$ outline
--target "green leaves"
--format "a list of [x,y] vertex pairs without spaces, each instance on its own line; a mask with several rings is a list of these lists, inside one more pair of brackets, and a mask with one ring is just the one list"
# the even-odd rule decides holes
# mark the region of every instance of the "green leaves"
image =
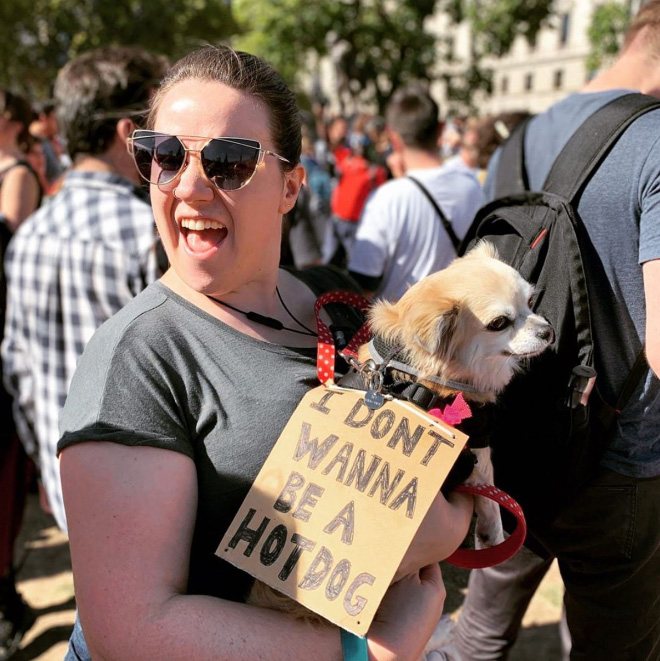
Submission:
[[19,90],[34,98],[47,96],[57,72],[68,60],[84,51],[103,45],[115,44],[136,45],[175,59],[190,49],[203,43],[217,43],[237,30],[227,0],[8,0],[0,3],[0,85]]
[[588,31],[589,40],[591,45],[591,51],[586,61],[587,70],[593,72],[600,68],[607,60],[615,56],[619,51],[624,33],[630,21],[630,11],[628,5],[611,1],[597,7],[593,14],[591,24]]
[[244,34],[231,42],[238,47],[252,51],[270,61],[294,85],[302,72],[315,73],[320,57],[329,56],[336,69],[340,83],[340,95],[375,101],[381,111],[392,89],[413,78],[429,79],[429,69],[435,61],[435,38],[425,30],[424,21],[435,9],[435,0],[398,0],[394,3],[383,0],[233,0],[233,11]]

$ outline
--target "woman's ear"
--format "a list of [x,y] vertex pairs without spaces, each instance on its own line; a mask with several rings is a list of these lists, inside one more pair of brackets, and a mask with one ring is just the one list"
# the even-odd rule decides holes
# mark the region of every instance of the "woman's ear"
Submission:
[[288,213],[294,206],[305,176],[305,171],[303,166],[299,162],[291,171],[285,172],[284,182],[280,204],[279,211],[282,215]]
[[122,118],[117,122],[116,131],[117,136],[124,146],[126,145],[130,136],[135,128],[133,121],[127,118]]

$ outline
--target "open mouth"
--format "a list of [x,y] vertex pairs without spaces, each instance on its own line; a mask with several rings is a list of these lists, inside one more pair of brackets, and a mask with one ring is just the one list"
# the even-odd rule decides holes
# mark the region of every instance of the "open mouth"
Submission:
[[180,224],[181,226],[181,233],[189,250],[194,253],[201,254],[205,253],[219,246],[226,237],[228,233],[227,229],[221,222],[205,219],[183,219]]

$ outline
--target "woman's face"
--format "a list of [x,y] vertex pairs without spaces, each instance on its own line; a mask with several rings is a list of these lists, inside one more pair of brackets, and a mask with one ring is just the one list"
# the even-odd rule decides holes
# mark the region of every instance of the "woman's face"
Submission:
[[[203,173],[199,153],[188,151],[188,164],[175,182],[163,187],[151,185],[151,199],[157,226],[171,265],[179,279],[197,292],[218,296],[271,281],[276,277],[279,260],[282,215],[292,208],[299,190],[300,166],[291,173],[283,173],[277,158],[266,155],[249,183],[242,189],[227,192],[218,190]],[[202,140],[184,138],[185,147],[200,150],[209,137],[237,137],[258,140],[263,149],[277,151],[271,137],[266,108],[255,98],[218,82],[187,79],[175,85],[161,99],[154,130],[178,136],[202,136]],[[209,228],[197,230],[190,228],[200,226],[202,222]]]

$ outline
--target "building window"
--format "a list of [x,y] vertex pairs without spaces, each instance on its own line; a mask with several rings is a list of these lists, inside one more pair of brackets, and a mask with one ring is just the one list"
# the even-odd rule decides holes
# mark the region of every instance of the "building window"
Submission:
[[531,91],[533,88],[533,73],[529,73],[525,75],[524,83],[524,87],[525,91]]
[[554,90],[558,90],[562,89],[563,83],[563,70],[556,70],[554,73]]
[[534,53],[536,51],[537,45],[537,35],[535,34],[529,39],[528,43],[529,51],[530,53]]
[[501,77],[500,90],[502,94],[506,94],[508,91],[509,85],[509,81],[508,76],[505,75]]
[[560,37],[560,45],[563,46],[567,44],[569,39],[570,27],[570,13],[565,13],[561,16]]

